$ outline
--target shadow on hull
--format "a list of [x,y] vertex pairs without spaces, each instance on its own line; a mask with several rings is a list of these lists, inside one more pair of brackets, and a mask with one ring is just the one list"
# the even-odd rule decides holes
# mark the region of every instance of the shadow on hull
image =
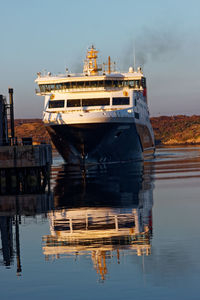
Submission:
[[78,165],[113,162],[135,161],[142,160],[145,152],[149,155],[154,154],[154,145],[149,131],[147,127],[136,125],[133,123],[92,123],[94,124],[52,125],[46,127],[56,148],[67,163]]

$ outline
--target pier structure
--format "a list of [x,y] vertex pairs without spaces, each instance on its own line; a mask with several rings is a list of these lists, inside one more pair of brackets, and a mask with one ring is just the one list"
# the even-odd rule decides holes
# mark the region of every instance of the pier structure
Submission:
[[50,144],[42,143],[38,145],[34,145],[31,137],[24,137],[20,142],[15,135],[14,118],[13,89],[9,88],[9,105],[6,100],[6,96],[0,95],[0,195],[5,194],[25,194],[28,192],[33,192],[38,193],[45,189],[50,177],[50,167],[52,163],[52,150]]
[[39,145],[24,145],[4,146],[0,147],[0,194],[23,194],[29,192],[40,192],[44,190],[46,186],[49,182],[50,172],[50,168],[52,160],[51,146],[46,144]]

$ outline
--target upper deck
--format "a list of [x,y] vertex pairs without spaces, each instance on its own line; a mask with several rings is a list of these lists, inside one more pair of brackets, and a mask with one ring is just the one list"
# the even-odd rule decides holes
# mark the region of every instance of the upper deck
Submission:
[[78,76],[70,74],[66,75],[58,76],[51,76],[53,75],[43,76],[39,75],[36,81],[38,83],[39,89],[36,90],[36,93],[41,94],[47,94],[57,90],[61,90],[64,92],[70,91],[69,92],[81,91],[98,90],[113,90],[120,89],[125,87],[137,89],[144,89],[146,86],[146,80],[142,73],[138,72],[133,72],[131,73],[118,73],[108,74],[96,76],[90,75],[92,76],[86,76],[83,74]]
[[35,81],[39,87],[36,91],[37,94],[42,95],[48,94],[56,91],[67,92],[94,91],[113,90],[125,88],[131,88],[143,90],[146,86],[146,80],[140,68],[138,68],[135,72],[131,66],[128,72],[116,72],[111,69],[111,62],[109,56],[108,63],[108,69],[106,70],[98,66],[96,61],[97,57],[97,52],[93,46],[88,50],[86,59],[83,70],[83,73],[79,74],[70,74],[67,70],[66,74],[53,75],[49,72],[43,75],[39,72],[36,80]]

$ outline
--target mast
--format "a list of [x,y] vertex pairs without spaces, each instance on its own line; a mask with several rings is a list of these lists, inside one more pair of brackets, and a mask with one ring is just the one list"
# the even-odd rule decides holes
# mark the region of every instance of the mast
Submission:
[[111,59],[109,55],[108,57],[108,74],[112,73],[111,72]]
[[93,45],[88,49],[87,53],[83,71],[89,75],[98,75],[98,71],[102,70],[100,69],[102,68],[98,68],[97,60],[98,56],[99,55],[97,55],[99,51],[97,51]]

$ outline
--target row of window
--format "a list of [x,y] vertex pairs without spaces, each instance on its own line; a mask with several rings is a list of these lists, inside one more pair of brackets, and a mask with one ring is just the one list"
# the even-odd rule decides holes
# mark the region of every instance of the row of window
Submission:
[[[101,106],[110,105],[110,98],[95,98],[93,99],[68,99],[67,102],[67,107],[78,107],[97,106]],[[112,105],[129,105],[130,103],[130,98],[128,97],[113,97],[112,100]],[[65,106],[65,100],[50,100],[49,103],[49,108],[61,108]]]
[[95,88],[99,87],[110,88],[121,88],[125,87],[134,88],[139,88],[142,86],[144,89],[146,86],[146,82],[145,78],[140,79],[142,80],[109,80],[89,81],[69,82],[58,83],[54,84],[40,84],[39,86],[40,92],[49,92],[57,90],[75,89],[80,88]]

